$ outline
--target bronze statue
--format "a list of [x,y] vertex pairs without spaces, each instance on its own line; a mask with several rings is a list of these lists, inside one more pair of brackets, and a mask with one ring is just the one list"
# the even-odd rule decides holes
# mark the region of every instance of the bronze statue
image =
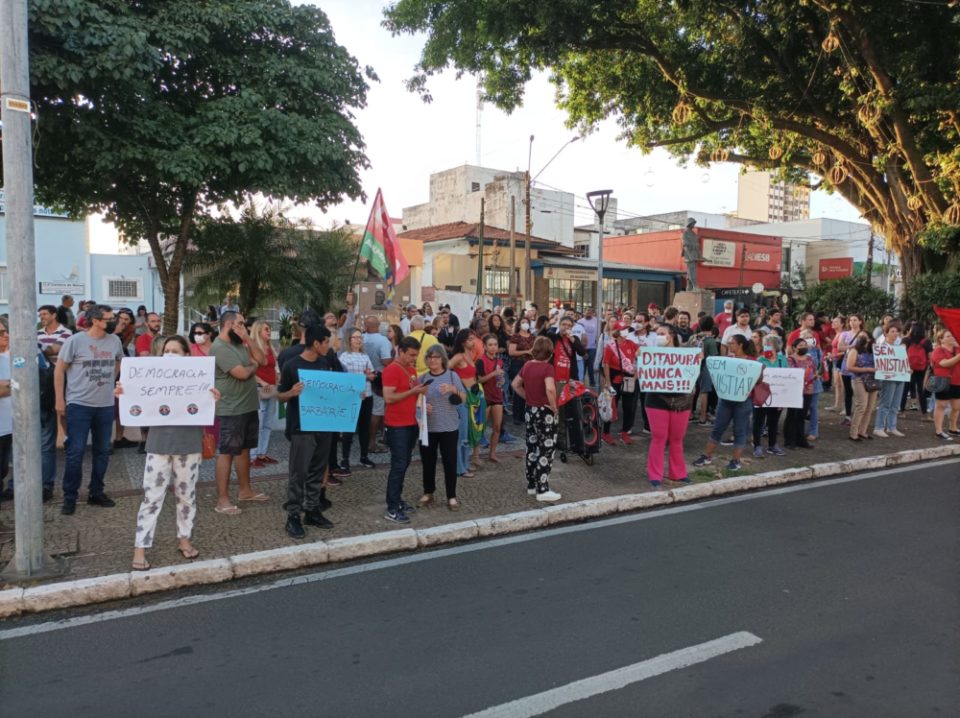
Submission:
[[682,254],[687,266],[687,290],[693,290],[697,288],[697,268],[698,264],[703,262],[704,258],[701,252],[699,240],[698,236],[693,228],[696,224],[696,219],[690,218],[682,235]]

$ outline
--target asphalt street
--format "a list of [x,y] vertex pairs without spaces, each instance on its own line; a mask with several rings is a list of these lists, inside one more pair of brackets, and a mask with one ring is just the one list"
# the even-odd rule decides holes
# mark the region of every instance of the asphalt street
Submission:
[[[464,716],[516,701],[503,715],[535,715],[525,698],[735,634],[757,637],[740,648],[615,688],[603,678],[589,697],[572,700],[546,714],[554,718],[622,716],[789,718],[793,716],[904,718],[960,715],[960,462],[921,466],[850,481],[834,481],[591,524],[363,565],[359,570],[329,569],[293,586],[256,585],[245,595],[215,594],[198,604],[167,602],[169,608],[52,630],[37,620],[0,622],[0,713],[4,716],[416,716]],[[44,632],[16,636],[17,626]]]

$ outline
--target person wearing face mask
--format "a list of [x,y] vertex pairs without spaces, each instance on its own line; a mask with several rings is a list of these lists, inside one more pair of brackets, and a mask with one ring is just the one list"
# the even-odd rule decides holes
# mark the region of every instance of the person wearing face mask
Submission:
[[[145,571],[152,568],[145,555],[146,549],[152,547],[158,517],[161,512],[168,486],[173,485],[177,503],[176,515],[179,552],[184,559],[193,560],[199,556],[199,552],[191,543],[193,525],[197,507],[196,488],[202,456],[202,442],[203,426],[151,426],[147,440],[147,455],[143,479],[144,497],[138,512],[132,570]],[[190,348],[186,338],[177,335],[166,338],[161,350],[164,359],[176,361],[180,358],[190,356]],[[123,392],[122,386],[118,381],[114,393],[118,398]],[[210,388],[215,402],[221,395],[216,388]]]
[[[508,369],[508,377],[511,384],[521,370],[525,363],[531,359],[535,337],[531,331],[531,325],[528,319],[524,318],[516,324],[517,332],[508,338],[507,351],[509,360]],[[521,426],[524,422],[525,403],[523,397],[514,392],[512,398],[513,423]]]
[[[768,445],[766,453],[776,456],[781,456],[786,453],[777,443],[779,424],[782,408],[769,406],[754,407],[753,418],[753,441],[755,458],[765,458],[764,450],[761,444],[765,428],[766,430]],[[762,354],[757,358],[765,368],[785,368],[789,366],[786,358],[781,351],[782,345],[782,339],[776,333],[764,337],[763,341]]]
[[205,322],[192,324],[189,332],[190,346],[190,356],[201,357],[209,356],[212,346],[214,335],[211,325]]
[[810,408],[810,404],[814,395],[814,383],[816,376],[817,368],[809,352],[809,347],[805,339],[798,337],[792,344],[793,351],[788,359],[789,368],[803,369],[803,408],[788,408],[784,427],[784,441],[786,449],[797,448],[813,448],[807,439],[804,430],[805,417]]
[[[877,396],[875,425],[873,435],[878,438],[903,437],[903,433],[898,430],[897,425],[898,414],[904,389],[906,385],[903,381],[881,380]],[[894,319],[886,323],[883,333],[875,344],[900,345],[901,341],[902,323],[898,320]]]
[[[626,446],[633,443],[630,436],[635,417],[638,390],[636,384],[636,356],[639,348],[622,335],[628,327],[625,323],[619,322],[613,326],[613,340],[605,347],[602,366],[602,387],[610,389],[615,392],[611,403],[620,405],[622,420],[619,437]],[[615,440],[611,434],[611,422],[603,423],[602,440],[609,445],[615,445]]]
[[215,385],[222,395],[216,409],[220,430],[216,474],[218,500],[214,511],[228,515],[237,515],[242,511],[229,499],[229,479],[231,471],[235,465],[239,484],[238,501],[268,501],[267,495],[253,491],[250,481],[250,450],[257,446],[259,438],[259,398],[256,379],[257,370],[266,363],[266,357],[250,338],[242,316],[238,312],[226,311],[220,316],[220,334],[213,344],[210,355],[216,359]]
[[75,511],[77,498],[82,481],[82,463],[88,438],[92,433],[92,470],[87,504],[111,508],[116,504],[104,493],[104,478],[109,462],[114,414],[114,382],[119,370],[123,352],[120,340],[115,336],[116,324],[112,308],[106,305],[99,305],[88,311],[89,329],[74,335],[64,342],[58,355],[54,376],[56,411],[66,422],[66,452],[63,485],[64,498],[61,514],[72,515]]

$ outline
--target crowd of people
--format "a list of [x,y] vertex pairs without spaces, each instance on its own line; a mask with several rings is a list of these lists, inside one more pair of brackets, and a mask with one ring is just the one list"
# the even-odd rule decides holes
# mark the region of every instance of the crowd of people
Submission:
[[[280,406],[284,408],[283,430],[289,446],[285,531],[293,538],[304,538],[307,526],[327,530],[334,525],[324,513],[333,505],[326,491],[352,475],[353,444],[359,447],[359,467],[374,469],[373,454],[389,452],[384,518],[405,525],[416,510],[435,504],[438,459],[443,475],[443,497],[448,510],[459,511],[458,480],[473,478],[481,466],[501,463],[500,447],[517,441],[507,428],[525,433],[527,491],[537,502],[555,502],[562,496],[549,485],[554,456],[566,430],[562,397],[566,386],[578,381],[609,397],[610,414],[599,428],[604,444],[633,446],[640,435],[648,435],[645,478],[654,488],[668,482],[690,482],[684,446],[691,421],[712,429],[693,468],[712,464],[718,445],[733,447],[727,470],[739,471],[744,450],[757,459],[814,447],[827,423],[840,428],[854,442],[903,437],[897,421],[902,412],[917,409],[940,441],[960,437],[960,347],[950,330],[887,315],[873,328],[859,315],[801,313],[788,331],[781,308],[765,307],[755,311],[726,302],[721,313],[693,316],[675,307],[622,308],[598,315],[591,309],[478,309],[462,323],[449,306],[407,305],[398,324],[383,324],[377,316],[358,317],[352,298],[341,312],[322,315],[307,311],[294,319],[290,346],[278,352],[269,322],[246,320],[229,300],[182,336],[162,336],[160,316],[141,307],[135,312],[85,301],[74,315],[72,298],[64,297],[61,306],[40,306],[37,336],[41,397],[43,500],[54,497],[58,426],[66,436],[62,514],[74,514],[82,481],[82,461],[88,438],[92,437],[92,469],[86,503],[100,507],[115,506],[103,487],[111,450],[136,446],[145,453],[144,496],[137,519],[132,568],[144,571],[167,486],[175,487],[178,548],[185,559],[200,555],[190,542],[196,510],[196,485],[206,442],[215,447],[216,513],[241,515],[243,503],[270,500],[252,487],[250,470],[280,463],[268,453]],[[138,442],[126,440],[115,402],[124,389],[116,380],[124,356],[213,357],[215,366],[216,421],[209,427],[150,427]],[[764,368],[802,369],[802,406],[785,409],[719,397],[705,362],[715,355],[760,362]],[[308,431],[300,420],[301,370],[346,372],[363,376],[359,415],[353,432]],[[637,362],[641,347],[697,347],[702,365],[693,392],[681,394],[640,390]],[[905,346],[910,370],[909,381],[877,380],[873,351],[882,344]],[[11,430],[9,361],[0,364],[0,466],[7,479]],[[423,492],[415,505],[404,501],[404,478],[419,443]],[[7,356],[8,334],[5,322],[0,327],[0,358]],[[820,403],[839,416],[836,422],[823,422]],[[236,500],[230,494],[230,475],[237,475]],[[13,497],[12,476],[0,497]]]

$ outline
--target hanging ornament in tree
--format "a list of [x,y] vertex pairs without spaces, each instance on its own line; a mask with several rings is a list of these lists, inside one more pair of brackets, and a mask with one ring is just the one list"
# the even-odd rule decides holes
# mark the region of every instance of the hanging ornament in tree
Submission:
[[922,207],[923,203],[922,198],[918,195],[914,195],[909,197],[907,201],[907,207],[912,211],[918,211]]
[[950,225],[960,225],[960,201],[956,201],[947,208],[943,215],[944,222]]
[[858,110],[858,119],[865,125],[873,125],[881,118],[881,112],[878,106],[871,102],[863,103]]
[[686,124],[691,118],[693,113],[693,109],[686,101],[681,99],[672,111],[672,119],[677,124]]
[[843,163],[842,159],[838,159],[837,163],[829,170],[828,175],[829,179],[835,186],[843,183],[847,177],[847,171]]
[[726,162],[729,156],[729,152],[727,149],[720,147],[722,148],[715,148],[711,153],[710,160],[716,163]]
[[822,148],[818,148],[812,155],[812,161],[815,166],[821,167],[825,165],[827,160],[827,154]]
[[840,39],[832,29],[824,39],[821,44],[822,49],[827,53],[831,53],[837,50],[840,46]]
[[768,153],[769,158],[775,161],[780,159],[783,155],[783,149],[778,145],[774,145],[769,148]]

